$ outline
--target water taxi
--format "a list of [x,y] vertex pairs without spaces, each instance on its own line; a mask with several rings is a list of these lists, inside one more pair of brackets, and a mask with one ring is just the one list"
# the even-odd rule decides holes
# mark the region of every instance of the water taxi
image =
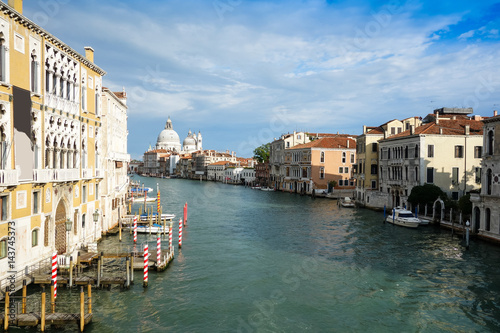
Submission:
[[407,227],[410,228],[415,228],[419,226],[420,224],[420,219],[416,218],[411,211],[408,210],[400,207],[397,207],[393,209],[392,214],[391,216],[387,216],[386,221],[386,222],[401,226]]

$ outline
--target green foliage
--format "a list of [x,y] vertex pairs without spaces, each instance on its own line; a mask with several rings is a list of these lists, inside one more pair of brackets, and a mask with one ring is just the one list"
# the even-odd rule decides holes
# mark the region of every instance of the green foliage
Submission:
[[458,207],[463,214],[466,215],[471,215],[472,213],[472,203],[470,200],[470,194],[468,194],[461,197],[458,202]]
[[446,203],[448,200],[447,195],[437,186],[433,184],[423,184],[425,185],[413,187],[410,195],[407,200],[414,205],[420,204],[423,205],[432,203],[440,197]]
[[337,181],[333,180],[328,183],[330,188],[333,188],[337,186]]
[[258,147],[254,150],[254,158],[260,163],[268,162],[269,161],[270,147],[270,143],[266,143]]

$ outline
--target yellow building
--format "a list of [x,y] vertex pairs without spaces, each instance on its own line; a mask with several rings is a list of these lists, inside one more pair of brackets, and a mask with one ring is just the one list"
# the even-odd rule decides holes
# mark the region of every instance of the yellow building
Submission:
[[0,279],[4,278],[7,271],[20,270],[50,256],[53,252],[70,253],[81,246],[93,242],[100,233],[101,215],[94,224],[93,213],[98,209],[99,183],[103,176],[100,168],[101,122],[100,118],[102,77],[106,73],[93,63],[93,48],[85,48],[85,57],[22,15],[22,0],[9,0],[8,5],[0,1],[0,202]]

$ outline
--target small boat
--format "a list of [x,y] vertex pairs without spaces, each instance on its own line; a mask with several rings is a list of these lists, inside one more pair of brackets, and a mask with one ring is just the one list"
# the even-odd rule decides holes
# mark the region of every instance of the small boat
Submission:
[[[159,233],[163,233],[164,231],[163,226],[155,223],[150,228],[149,225],[138,225],[137,228],[137,232],[140,233],[150,233],[150,232],[154,234]],[[165,230],[165,234],[169,232],[169,226],[166,226]],[[133,227],[129,227],[132,228],[133,230]]]
[[420,219],[416,218],[411,211],[408,210],[400,207],[397,207],[393,209],[393,213],[391,216],[387,216],[386,221],[386,222],[401,226],[412,228],[417,228],[420,224]]
[[355,203],[348,197],[342,198],[340,203],[342,207],[346,207],[350,208],[355,207]]
[[149,187],[143,187],[145,188],[139,187],[132,187],[130,190],[130,192],[135,193],[140,193],[149,192],[153,191],[153,189]]
[[431,222],[429,221],[431,220],[423,218],[419,218],[420,222],[420,225],[427,225]]
[[252,186],[251,189],[257,189],[258,190],[262,188],[258,185],[256,186]]
[[[174,217],[175,219],[175,214],[161,214],[161,219],[164,220],[172,220]],[[140,220],[143,221],[148,221],[148,216],[147,214],[143,214],[141,215],[140,216]],[[152,216],[154,221],[156,219],[157,213],[153,213]]]
[[263,187],[259,189],[262,191],[276,191],[274,190],[276,189],[267,187]]
[[151,203],[156,202],[157,199],[153,197],[145,197],[147,198],[141,197],[132,197],[130,200],[133,202],[140,203],[146,201],[146,203]]
[[331,199],[338,199],[338,196],[336,195],[332,192],[328,193],[327,193],[325,197]]

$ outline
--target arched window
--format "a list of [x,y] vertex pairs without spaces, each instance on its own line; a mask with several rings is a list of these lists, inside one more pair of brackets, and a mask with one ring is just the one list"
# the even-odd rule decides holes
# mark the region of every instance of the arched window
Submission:
[[324,152],[321,152],[320,155],[320,162],[323,163],[324,163],[325,159],[325,155]]
[[38,245],[39,230],[41,229],[37,228],[32,230],[32,247],[34,247]]
[[489,169],[487,171],[487,185],[486,183],[487,193],[489,195],[491,195],[492,183],[492,171],[493,170]]
[[37,60],[36,51],[35,53],[34,49],[31,55],[31,71],[30,75],[31,83],[31,90],[34,94],[39,92],[38,80],[39,82],[39,63]]
[[419,181],[419,177],[418,166],[416,166],[415,169],[415,181],[417,182]]
[[489,132],[488,130],[487,143],[487,154],[491,156],[492,154],[493,156],[493,148],[494,134],[492,130],[490,130]]
[[419,157],[419,145],[417,145],[419,144],[415,145],[415,152],[414,157],[417,158]]
[[6,136],[4,126],[1,126],[0,129],[0,169],[2,169],[2,170],[6,168],[7,160],[6,162],[7,148]]
[[0,33],[0,81],[6,82],[7,80],[7,76],[6,69],[7,71],[6,58],[7,54],[6,41],[3,33]]
[[490,221],[491,217],[491,212],[489,208],[486,208],[485,213],[485,229],[486,231],[490,231],[490,227],[491,225]]
[[82,79],[82,86],[81,106],[82,110],[84,110],[85,111],[87,107],[86,102],[86,86],[85,79]]

